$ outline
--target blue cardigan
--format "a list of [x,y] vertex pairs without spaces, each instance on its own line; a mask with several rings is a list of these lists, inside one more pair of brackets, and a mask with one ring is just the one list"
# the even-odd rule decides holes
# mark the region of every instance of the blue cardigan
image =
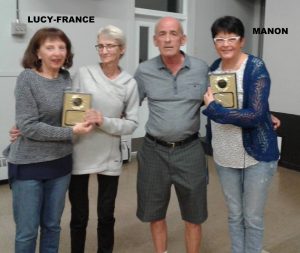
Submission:
[[[252,55],[249,55],[246,65],[243,78],[243,85],[244,93],[242,109],[228,109],[215,102],[216,101],[211,102],[203,112],[209,119],[221,124],[232,124],[242,128],[242,135],[244,148],[248,154],[257,160],[266,162],[278,160],[279,156],[279,152],[277,142],[277,136],[274,130],[269,109],[268,99],[270,91],[270,79],[269,74],[262,60]],[[211,65],[211,72],[217,69],[222,59],[218,59]],[[211,129],[209,126],[207,135],[211,137]]]

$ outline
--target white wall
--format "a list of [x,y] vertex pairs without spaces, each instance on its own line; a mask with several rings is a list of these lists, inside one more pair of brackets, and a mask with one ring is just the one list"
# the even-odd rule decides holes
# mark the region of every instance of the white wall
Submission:
[[263,58],[267,65],[272,81],[270,101],[271,110],[291,114],[300,115],[300,83],[299,66],[300,52],[299,48],[300,42],[300,31],[299,27],[300,21],[299,13],[300,3],[298,0],[289,0],[288,3],[278,0],[268,0],[266,6],[265,27],[273,27],[288,28],[288,35],[265,35],[264,37]]
[[245,36],[246,40],[245,51],[249,53],[257,54],[258,37],[252,36],[252,28],[258,26],[259,22],[260,0],[225,0],[198,0],[196,4],[196,9],[197,13],[194,27],[196,36],[195,37],[195,54],[206,61],[210,65],[217,57],[217,55],[214,48],[213,43],[211,36],[210,28],[213,22],[218,18],[222,16],[229,15],[235,16],[239,18],[243,23],[245,27]]

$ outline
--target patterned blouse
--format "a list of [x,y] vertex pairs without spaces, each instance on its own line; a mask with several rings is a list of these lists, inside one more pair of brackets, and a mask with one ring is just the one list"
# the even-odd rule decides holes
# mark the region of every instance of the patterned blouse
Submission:
[[[217,164],[224,167],[239,168],[245,168],[258,163],[255,159],[247,154],[243,146],[242,133],[242,128],[231,124],[222,124],[211,121],[212,133],[212,145],[214,152],[214,159]],[[239,109],[243,108],[242,107],[243,101],[243,88],[242,84],[243,80],[243,74],[245,69],[246,59],[237,71],[235,71],[237,80],[238,104]],[[212,73],[219,74],[226,73],[226,71],[223,71],[220,66]]]

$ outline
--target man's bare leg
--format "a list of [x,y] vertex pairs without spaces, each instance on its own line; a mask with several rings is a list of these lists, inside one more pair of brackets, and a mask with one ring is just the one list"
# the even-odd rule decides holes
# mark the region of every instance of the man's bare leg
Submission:
[[201,240],[202,232],[201,228],[201,224],[194,224],[189,222],[185,222],[185,231],[186,249],[187,253],[198,253],[200,252]]
[[155,221],[150,223],[151,230],[153,243],[155,248],[156,253],[165,253],[163,252],[167,251],[167,226],[166,221],[164,218],[163,220]]

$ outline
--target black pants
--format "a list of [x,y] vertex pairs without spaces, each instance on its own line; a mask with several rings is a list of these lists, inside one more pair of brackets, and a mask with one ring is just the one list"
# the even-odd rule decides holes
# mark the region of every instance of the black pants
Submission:
[[[112,253],[114,242],[114,226],[115,220],[114,216],[115,202],[118,186],[119,176],[106,176],[97,174],[98,184],[98,201],[97,205],[98,223],[97,231],[98,239],[98,249],[97,253]],[[85,242],[86,238],[86,228],[88,223],[89,211],[88,186],[89,178],[89,174],[85,175],[72,175],[69,190],[69,197],[71,204],[71,220],[70,224],[71,236],[71,253],[84,253]]]

